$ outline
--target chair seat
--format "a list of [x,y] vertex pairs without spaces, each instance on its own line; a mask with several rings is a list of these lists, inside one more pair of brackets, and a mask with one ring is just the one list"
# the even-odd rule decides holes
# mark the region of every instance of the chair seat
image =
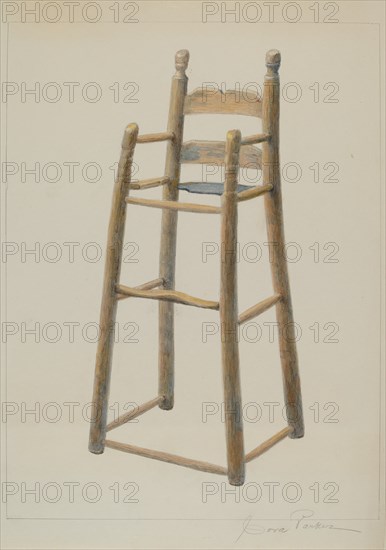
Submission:
[[[187,191],[191,193],[202,194],[217,195],[221,196],[224,191],[224,184],[220,182],[221,183],[213,182],[209,183],[205,182],[191,182],[187,183],[181,183],[177,186],[181,190]],[[237,191],[238,193],[245,190],[251,189],[254,187],[239,184],[237,187]]]

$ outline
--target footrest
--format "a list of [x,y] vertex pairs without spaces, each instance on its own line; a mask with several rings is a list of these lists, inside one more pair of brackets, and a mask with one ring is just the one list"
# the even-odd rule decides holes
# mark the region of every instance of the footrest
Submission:
[[227,468],[202,461],[200,461],[160,451],[144,448],[109,440],[105,440],[105,445],[106,447],[129,453],[138,455],[149,458],[158,460],[205,472],[214,474],[227,475]]
[[138,205],[150,207],[155,208],[161,208],[170,210],[191,212],[196,213],[204,213],[217,214],[221,213],[221,208],[209,205],[194,204],[188,203],[184,203],[176,201],[164,200],[155,200],[151,199],[133,198],[129,197],[125,199],[128,204]]
[[128,287],[124,285],[116,285],[115,289],[119,295],[123,295],[141,298],[153,299],[172,302],[208,309],[219,310],[219,302],[206,300],[199,298],[197,298],[181,292],[173,290],[142,290],[138,288]]
[[[156,278],[158,279],[155,279],[135,287],[135,289],[140,290],[148,290],[163,286],[164,282],[165,281],[161,278]],[[130,297],[129,295],[125,294],[118,293],[117,295],[116,293],[116,299],[119,300],[126,299]]]
[[137,407],[133,410],[126,413],[122,415],[115,420],[110,423],[106,426],[106,432],[116,428],[134,419],[155,407],[161,403],[165,398],[162,396],[158,396],[152,400],[145,403]]
[[282,297],[280,294],[276,294],[271,297],[267,298],[264,300],[246,310],[240,314],[238,319],[238,323],[241,324],[261,314],[277,303]]
[[246,463],[256,458],[268,450],[280,441],[288,436],[293,432],[294,428],[292,426],[288,426],[279,432],[264,442],[248,453],[245,457],[245,461]]

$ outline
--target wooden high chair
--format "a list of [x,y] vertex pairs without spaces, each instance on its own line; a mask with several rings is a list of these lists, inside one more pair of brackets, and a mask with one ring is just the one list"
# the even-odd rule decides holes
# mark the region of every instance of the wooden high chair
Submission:
[[[97,351],[89,450],[99,455],[107,447],[211,473],[227,475],[231,485],[243,485],[245,477],[245,465],[286,437],[299,438],[304,435],[301,395],[294,327],[284,239],[279,153],[279,113],[280,91],[279,79],[280,53],[276,50],[268,51],[263,96],[245,99],[233,91],[206,95],[201,88],[187,95],[187,77],[185,73],[189,59],[189,51],[181,50],[175,56],[176,73],[173,78],[167,132],[138,136],[138,126],[130,123],[125,129],[119,166],[113,194],[109,227],[100,321],[100,337]],[[167,453],[134,446],[106,439],[106,432],[118,427],[158,405],[162,410],[172,409],[174,402],[174,303],[219,310],[221,326],[222,356],[227,454],[227,468]],[[243,432],[237,327],[275,305],[278,322],[280,354],[288,425],[262,444],[245,454]],[[159,300],[159,391],[157,397],[109,423],[107,417],[113,346],[113,328],[118,300],[133,297]],[[219,301],[211,301],[193,297],[175,289],[175,266],[178,211],[221,215],[221,280]],[[238,315],[236,259],[238,203],[264,195],[274,294]],[[162,216],[159,277],[135,288],[121,284],[120,277],[126,210],[128,204],[163,209]],[[245,137],[237,130],[228,131],[225,142],[196,141],[183,143],[184,115],[208,113],[248,115],[262,119],[262,133]],[[168,141],[164,176],[131,184],[131,169],[134,150],[137,144]],[[181,163],[219,163],[225,165],[225,183],[180,182]],[[238,185],[238,170],[240,166],[262,168],[263,185],[252,187]],[[179,201],[179,190],[221,196],[221,207]],[[129,189],[142,190],[162,185],[163,193],[162,200],[129,197]],[[255,147],[260,142],[263,148]]]

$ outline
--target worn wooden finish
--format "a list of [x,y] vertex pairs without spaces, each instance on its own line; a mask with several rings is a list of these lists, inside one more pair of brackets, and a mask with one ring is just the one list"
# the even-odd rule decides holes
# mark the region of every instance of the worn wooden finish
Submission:
[[261,143],[269,140],[271,135],[267,134],[254,134],[256,135],[247,136],[242,138],[241,143],[242,146],[248,145]]
[[182,211],[196,213],[200,213],[219,214],[221,211],[220,207],[217,207],[209,205],[204,205],[192,203],[184,203],[176,201],[158,200],[152,199],[134,198],[130,197],[125,200],[129,204],[145,206],[149,207],[167,209],[165,210]]
[[185,97],[184,114],[236,114],[253,116],[257,117],[261,117],[262,106],[260,97],[254,92],[248,92],[248,94],[239,91],[229,90],[223,92],[219,89],[215,90],[211,90],[204,87],[196,89],[190,94]]
[[151,188],[160,186],[165,185],[170,183],[170,178],[166,177],[161,177],[159,178],[155,178],[143,180],[139,181],[135,183],[131,183],[129,188],[135,190],[139,190]]
[[106,428],[106,432],[110,431],[134,419],[155,407],[162,401],[163,397],[158,395],[155,399],[149,401],[122,415],[115,420],[108,424]]
[[268,185],[264,185],[258,186],[253,189],[246,190],[239,193],[238,192],[237,198],[238,202],[242,202],[248,200],[249,200],[262,195],[272,190],[273,186],[269,184]]
[[194,297],[179,291],[171,290],[141,290],[137,288],[128,287],[124,285],[116,285],[116,290],[119,294],[123,294],[134,297],[152,299],[177,303],[203,308],[208,309],[219,310],[219,302],[206,300]]
[[[191,141],[183,143],[181,154],[181,163],[192,164],[213,164],[221,166],[224,165],[225,151],[225,142],[221,141]],[[239,165],[244,168],[257,169],[261,169],[262,153],[260,149],[251,145],[241,147],[239,159]]]
[[276,305],[277,320],[279,327],[279,341],[285,398],[288,422],[295,429],[289,436],[293,438],[298,438],[304,435],[301,393],[292,307],[287,265],[284,246],[285,247],[280,171],[279,146],[279,117],[280,85],[278,72],[280,64],[280,53],[276,50],[270,50],[267,54],[266,59],[267,73],[265,77],[263,100],[263,132],[271,135],[271,140],[262,144],[263,156],[263,183],[273,185],[273,190],[264,197],[266,215],[268,240],[270,248],[272,280],[275,293],[283,297]]
[[247,463],[254,459],[258,457],[271,448],[279,442],[289,436],[290,438],[293,431],[293,426],[288,426],[279,432],[264,442],[248,453],[246,454],[245,461]]
[[[265,79],[263,98],[240,98],[233,92],[211,92],[204,97],[201,89],[186,96],[187,84],[186,70],[190,54],[185,49],[176,53],[176,73],[173,78],[167,132],[138,136],[138,127],[134,123],[126,128],[113,196],[109,227],[100,322],[100,336],[97,352],[89,448],[92,453],[102,453],[105,446],[125,452],[159,460],[210,473],[227,475],[230,485],[243,485],[245,476],[245,464],[262,454],[286,437],[297,438],[303,436],[304,431],[294,326],[285,251],[279,157],[279,79],[280,53],[276,50],[269,51],[266,58],[267,72]],[[220,312],[227,457],[227,468],[161,451],[157,451],[105,439],[106,432],[124,424],[158,405],[164,409],[172,409],[174,401],[174,303],[215,310]],[[261,314],[275,304],[279,328],[279,340],[288,426],[245,455],[242,416],[241,388],[239,366],[238,333],[239,325]],[[159,300],[159,383],[158,396],[106,425],[116,307],[117,301],[129,297]],[[221,213],[221,278],[219,302],[200,299],[175,290],[175,267],[177,216],[178,210],[203,213]],[[238,316],[237,295],[237,231],[238,203],[259,196],[265,194],[265,206],[274,295],[249,308]],[[128,287],[119,283],[126,210],[127,203],[163,209],[162,218],[159,277],[136,287]],[[261,116],[263,123],[262,133],[241,138],[239,129],[228,132],[225,142],[194,141],[183,143],[184,114],[215,113]],[[192,163],[225,165],[225,180],[220,207],[178,202],[178,190],[181,163]],[[150,143],[168,140],[165,176],[131,183],[130,179],[133,153],[136,143]],[[263,185],[237,193],[238,167],[263,168]],[[159,186],[163,187],[163,200],[158,200],[127,197],[130,189],[146,189]],[[262,143],[262,151],[253,144]]]
[[224,192],[222,196],[221,235],[221,248],[222,252],[221,263],[220,308],[220,315],[222,350],[222,365],[224,392],[225,420],[227,449],[228,479],[231,485],[243,485],[245,476],[241,389],[239,369],[237,293],[237,191],[238,166],[241,136],[240,131],[234,130],[227,133],[225,160],[225,175]]
[[187,458],[177,455],[160,451],[130,445],[117,442],[116,441],[106,440],[105,445],[110,448],[137,455],[161,461],[175,464],[181,466],[209,473],[213,474],[226,475],[227,471],[224,467],[215,465],[210,463]]
[[148,134],[139,135],[137,138],[137,143],[149,143],[166,141],[175,139],[174,138],[174,133],[169,131],[167,132]]
[[126,205],[125,198],[128,192],[131,175],[132,159],[139,127],[135,124],[129,124],[126,129],[123,137],[121,154],[116,181],[114,188],[108,232],[106,258],[100,318],[100,337],[98,343],[96,360],[89,444],[89,451],[98,454],[103,453],[106,427],[108,401],[110,382],[114,334],[113,330],[116,312],[116,302],[115,286],[119,280],[126,213]]
[[273,296],[263,300],[257,304],[249,308],[239,315],[238,322],[240,325],[247,321],[261,314],[277,303],[281,299],[280,295],[277,294]]
[[[163,286],[163,281],[160,277],[156,279],[152,280],[143,284],[139,285],[135,287],[134,288],[138,290],[148,290]],[[116,299],[119,300],[126,299],[130,297],[130,296],[122,294],[117,293],[116,295]]]
[[[188,79],[186,73],[190,53],[186,50],[180,50],[175,57],[175,64],[176,72],[172,80],[168,121],[168,132],[173,132],[175,140],[168,142],[165,167],[165,176],[170,177],[171,183],[163,187],[163,201],[177,201],[179,193],[178,186],[180,175],[180,156],[183,136],[184,116],[183,111]],[[174,303],[160,302],[159,307],[159,394],[165,397],[159,407],[166,410],[173,408],[174,403]],[[164,209],[162,213],[160,255],[160,265],[159,276],[165,281],[164,288],[172,291],[175,286],[175,271],[178,210]]]

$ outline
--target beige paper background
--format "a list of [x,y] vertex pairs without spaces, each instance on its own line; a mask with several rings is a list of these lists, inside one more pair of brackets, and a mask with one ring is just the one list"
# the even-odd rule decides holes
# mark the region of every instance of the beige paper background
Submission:
[[[2,506],[4,548],[384,548],[383,359],[381,314],[383,189],[381,143],[384,21],[382,2],[339,2],[339,24],[312,23],[311,2],[298,2],[303,14],[299,23],[286,23],[279,14],[276,22],[201,22],[201,2],[139,2],[138,24],[113,23],[111,3],[103,2],[100,22],[22,23],[16,19],[3,26],[3,81],[22,84],[58,82],[64,97],[57,102],[26,100],[18,92],[3,103],[3,162],[14,163],[18,172],[2,181],[2,232],[9,254],[3,256],[3,331],[14,329],[3,349],[3,491],[16,489]],[[137,121],[142,134],[165,129],[174,54],[180,48],[190,49],[189,91],[209,81],[231,87],[263,82],[265,51],[273,47],[282,50],[281,84],[289,93],[281,101],[281,160],[288,169],[283,180],[286,238],[292,244],[289,266],[295,318],[302,331],[298,344],[307,435],[301,440],[287,440],[248,466],[245,488],[233,489],[221,478],[108,450],[101,457],[88,453],[87,404],[91,399],[95,350],[93,323],[98,323],[104,258],[92,262],[93,251],[104,249],[113,181],[112,165],[118,160],[121,135],[127,122]],[[202,339],[203,322],[217,323],[217,313],[176,306],[176,403],[173,412],[154,410],[114,433],[114,439],[223,464],[225,459],[224,427],[217,409],[222,400],[219,335]],[[277,341],[270,343],[268,322],[274,322],[274,312],[267,312],[243,335],[240,342],[246,449],[252,448],[285,425]],[[115,348],[111,401],[119,407],[152,399],[157,393],[157,303],[130,299],[118,307],[119,341]],[[177,289],[212,300],[219,292],[219,254],[202,259],[203,243],[219,243],[219,220],[215,217],[181,213],[178,221]],[[239,311],[243,310],[271,293],[263,208],[258,200],[240,206]],[[125,241],[134,243],[132,261],[124,264],[121,280],[134,286],[157,276],[160,212],[129,207]],[[245,135],[259,131],[254,122],[240,117],[191,117],[186,120],[185,139],[222,139],[227,129],[239,127]],[[160,145],[138,146],[135,157],[139,179],[162,175],[165,147]],[[79,91],[87,82],[98,82],[103,96],[94,104],[83,99]],[[314,182],[314,163],[319,163],[321,180],[327,176],[326,163],[338,165],[337,182]],[[99,163],[100,180],[92,183],[81,175],[86,163]],[[136,82],[138,103],[123,102],[124,83]],[[64,82],[80,82],[73,104],[66,99]],[[40,162],[40,183],[21,171]],[[48,171],[47,163],[58,163],[63,173],[57,183]],[[326,102],[328,83],[337,83],[336,103]],[[200,177],[200,169],[183,167],[183,178]],[[21,253],[37,244],[41,247],[37,257]],[[120,100],[113,102],[113,82],[119,82]],[[40,501],[22,491],[36,485]],[[68,162],[76,162],[73,182],[68,179]],[[38,322],[38,338],[24,333]],[[100,501],[91,503],[95,486],[100,489]],[[35,407],[37,416],[23,416],[24,409]],[[269,403],[277,404],[273,418],[268,418]],[[71,262],[67,243],[77,243]],[[74,503],[68,496],[69,483],[74,483]],[[250,342],[259,328],[263,334],[259,342]],[[187,200],[203,202],[203,198],[183,194]],[[253,262],[255,250],[262,250],[262,259]],[[147,197],[159,197],[159,190],[149,190]],[[203,420],[205,406],[215,412]],[[74,338],[69,337],[69,323],[74,323]],[[69,403],[74,403],[74,419],[69,416]],[[292,517],[311,516],[299,524]],[[216,205],[219,199],[208,197],[205,202]],[[315,342],[315,326],[319,326],[319,342]],[[62,256],[52,262],[56,249]]]

